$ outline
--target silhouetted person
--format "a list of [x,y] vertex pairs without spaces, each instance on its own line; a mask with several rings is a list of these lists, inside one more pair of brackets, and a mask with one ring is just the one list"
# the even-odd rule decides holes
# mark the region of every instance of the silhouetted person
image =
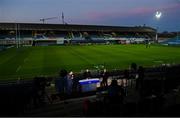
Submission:
[[150,48],[151,42],[149,40],[148,45],[149,49]]
[[57,91],[58,91],[59,96],[64,98],[67,92],[67,71],[64,69],[62,69],[59,74],[59,76],[55,83]]
[[150,49],[150,44],[151,44],[149,40],[147,39],[146,38],[145,43],[147,49],[149,47]]
[[45,96],[45,92],[46,80],[44,77],[35,77],[33,83],[33,102],[35,107],[38,107],[41,103],[45,102],[43,100]]
[[74,76],[72,71],[68,74],[67,81],[67,94],[70,95],[71,95],[72,91],[73,82]]
[[87,69],[84,73],[84,78],[86,79],[90,79],[91,78],[91,74],[89,70]]
[[129,75],[130,77],[129,72],[126,68],[124,71],[124,78],[129,79]]
[[73,83],[72,87],[72,91],[76,93],[77,92],[79,92],[79,88],[80,84],[79,83],[79,79],[75,73],[73,76],[73,82],[71,83]]
[[131,70],[133,71],[137,71],[137,64],[133,62],[132,64],[131,62]]
[[131,83],[129,79],[130,77],[129,72],[126,68],[124,71],[124,75],[123,80],[122,82],[124,83],[122,83],[125,95],[127,95],[127,86],[131,85]]
[[148,40],[145,40],[145,45],[147,49],[148,46]]
[[144,68],[141,66],[139,66],[138,73],[138,77],[136,81],[136,89],[139,89],[140,95],[142,95],[143,88],[144,74]]
[[112,85],[108,86],[108,97],[110,101],[110,103],[123,103],[124,91],[122,87],[117,84],[117,80],[112,80],[111,84]]
[[[132,82],[134,82],[134,81],[137,77],[137,64],[136,63],[132,63],[130,67],[130,78]],[[133,85],[133,83],[131,84]],[[133,80],[132,81],[132,79],[133,79]]]
[[91,101],[90,103],[90,100],[86,99],[84,99],[83,102],[83,114],[86,116],[90,115],[89,114],[89,110],[91,109],[89,109]]
[[107,87],[108,85],[107,78],[108,80],[109,74],[105,68],[102,73],[102,84],[101,82],[102,87]]

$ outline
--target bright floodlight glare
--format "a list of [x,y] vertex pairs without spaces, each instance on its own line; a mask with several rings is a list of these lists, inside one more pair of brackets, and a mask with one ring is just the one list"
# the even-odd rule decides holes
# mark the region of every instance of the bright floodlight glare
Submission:
[[158,19],[161,17],[162,13],[158,11],[157,11],[155,17],[156,15],[157,20]]

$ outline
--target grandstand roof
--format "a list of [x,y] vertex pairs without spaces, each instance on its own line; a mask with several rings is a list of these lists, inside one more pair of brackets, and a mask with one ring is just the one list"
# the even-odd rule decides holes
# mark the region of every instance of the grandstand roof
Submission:
[[152,33],[156,31],[154,28],[143,26],[128,27],[118,26],[110,26],[94,25],[84,25],[68,24],[48,24],[32,23],[0,23],[0,30],[15,30],[17,25],[15,24],[18,24],[20,30],[49,30],[66,31],[100,31],[107,32],[111,31],[126,32],[147,32]]

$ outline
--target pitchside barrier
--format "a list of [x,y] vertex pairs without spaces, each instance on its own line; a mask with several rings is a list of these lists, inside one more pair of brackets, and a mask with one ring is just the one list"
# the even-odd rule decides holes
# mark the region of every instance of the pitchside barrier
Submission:
[[[169,90],[177,88],[177,87],[180,83],[180,79],[179,81],[180,75],[180,66],[178,65],[176,66],[169,66],[171,67],[165,66],[153,68],[145,68],[144,85],[144,91],[148,91],[146,93],[153,91],[158,91],[158,93],[163,92],[168,92]],[[95,91],[100,87],[102,79],[100,74],[98,71],[94,71],[94,73],[91,73],[92,75],[90,79],[87,79],[83,78],[83,73],[75,73],[74,78],[74,83],[76,80],[76,83],[79,82],[78,86],[80,85],[81,87],[77,87],[75,88],[79,88],[82,90],[77,89],[74,91],[81,92],[86,92]],[[109,85],[110,85],[112,79],[116,79],[118,80],[118,84],[124,87],[130,87],[134,89],[136,86],[136,79],[138,78],[128,78],[130,79],[124,78],[123,72],[125,71],[121,70],[116,70],[109,72],[108,86]],[[56,92],[53,80],[51,85],[52,85],[48,91],[49,91],[49,94],[53,93],[57,93]],[[135,73],[130,73],[130,75],[133,74]],[[26,83],[25,81],[24,83]],[[94,80],[95,79],[97,80]]]
[[[180,73],[179,74],[180,70],[180,65],[171,65],[167,64],[169,65],[158,66],[156,67],[144,68],[144,72],[145,76],[144,78],[145,80],[148,79],[160,79],[164,78],[169,79],[173,77],[174,78],[175,78],[179,77]],[[120,70],[117,69],[113,70],[112,70],[107,73],[109,73],[109,77],[113,79],[120,79],[120,78],[122,79],[124,75],[122,74],[124,74],[124,70]],[[24,83],[31,81],[33,80],[29,78],[28,80],[22,78],[20,79],[8,81],[0,81],[0,83],[10,83],[8,82],[12,83],[16,83],[18,81]],[[100,69],[96,70],[90,70],[91,74],[91,77],[94,78],[101,78],[101,74],[102,70],[98,70]],[[78,73],[74,73],[74,77],[78,79],[79,80],[85,79],[84,77],[83,79],[83,74],[85,71],[86,70],[82,71]],[[136,74],[130,71],[129,72],[130,75],[134,74]],[[52,76],[49,78],[58,78],[54,76]],[[48,78],[48,76],[46,76],[40,75],[43,77]],[[129,79],[131,79],[130,77]]]
[[[172,66],[168,65],[168,66],[166,65],[157,67],[149,68],[145,68],[144,79],[145,80],[164,80],[169,82],[171,84],[167,85],[166,81],[165,83],[166,88],[171,88],[177,84],[179,84],[180,82],[178,78],[180,77],[180,65],[176,65]],[[131,84],[131,80],[135,85],[136,78],[132,79],[133,78],[124,78],[124,70],[111,70],[113,71],[109,71],[109,79],[116,79],[120,81],[124,79],[127,79]],[[13,81],[1,81],[0,84],[6,84],[15,83],[13,84],[22,83],[28,83],[33,80],[31,79],[26,80],[21,78],[16,81],[12,80]],[[101,76],[101,72],[100,70],[96,70],[94,71],[90,70],[91,74],[91,78],[97,78],[101,79],[98,81],[101,82],[102,80]],[[74,74],[74,78],[77,82],[84,79],[83,76],[84,71],[82,71],[82,72]],[[132,73],[130,70],[130,75],[133,75],[138,73]],[[54,79],[57,77],[49,77]],[[44,78],[49,78],[46,76],[44,76]],[[54,83],[53,80],[52,83]],[[100,84],[98,83],[97,83],[98,85]],[[121,81],[120,83],[122,83]]]
[[[1,95],[0,100],[0,108],[1,112],[0,116],[16,116],[34,107],[34,105],[39,105],[40,103],[38,104],[36,103],[38,99],[36,94],[34,85],[32,80],[30,81],[20,80],[13,83],[0,83],[0,91]],[[172,66],[168,65],[168,66],[164,65],[164,66],[152,68],[145,68],[145,72],[143,92],[145,96],[151,95],[152,93],[157,95],[163,93],[167,93],[172,90],[177,89],[180,84],[180,65],[174,65]],[[96,74],[92,74],[94,79],[90,79],[89,81],[85,81],[82,75],[84,73],[75,73],[74,79],[80,83],[82,85],[86,85],[84,86],[83,87],[82,92],[87,92],[96,90],[96,84],[100,82],[99,80],[100,76]],[[123,77],[123,71],[121,70],[117,70],[109,72],[110,74],[109,78],[118,80],[118,83],[122,84],[124,80]],[[50,85],[54,85],[53,82],[53,78],[44,78],[48,84],[47,85],[49,86],[45,86],[46,93],[43,95],[50,96],[55,89],[55,87]],[[51,102],[48,96],[48,101],[46,102]],[[131,89],[135,89],[134,87]],[[43,79],[42,76],[41,79]],[[53,91],[51,90],[54,89]],[[43,96],[41,99],[42,100]]]

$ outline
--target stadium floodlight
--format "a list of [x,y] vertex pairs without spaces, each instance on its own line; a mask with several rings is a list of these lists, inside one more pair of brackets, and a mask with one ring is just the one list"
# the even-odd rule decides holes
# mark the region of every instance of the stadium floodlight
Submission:
[[[162,15],[162,13],[160,11],[156,11],[155,16],[158,21],[161,17]],[[156,29],[156,42],[158,42],[158,26]]]
[[157,10],[155,15],[157,19],[160,19],[162,14],[162,13],[158,11]]

